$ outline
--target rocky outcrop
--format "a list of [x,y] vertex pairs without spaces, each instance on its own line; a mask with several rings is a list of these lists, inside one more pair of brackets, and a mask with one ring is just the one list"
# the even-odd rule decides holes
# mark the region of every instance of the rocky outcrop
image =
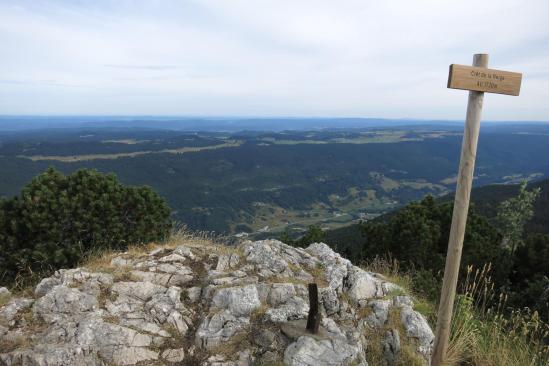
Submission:
[[[29,298],[15,296],[0,288],[4,305],[0,307],[0,365],[195,365],[239,366],[282,362],[288,365],[367,365],[369,360],[379,360],[386,365],[403,364],[401,348],[408,347],[427,366],[433,340],[433,334],[425,318],[413,308],[413,300],[407,296],[393,296],[394,290],[404,291],[377,274],[359,269],[321,242],[304,249],[291,247],[275,240],[246,242],[234,247],[190,243],[173,248],[163,247],[142,254],[121,253],[98,266],[57,271],[53,276],[42,280]],[[303,329],[309,309],[307,286],[310,281],[318,284],[322,319],[320,332],[312,336]]]

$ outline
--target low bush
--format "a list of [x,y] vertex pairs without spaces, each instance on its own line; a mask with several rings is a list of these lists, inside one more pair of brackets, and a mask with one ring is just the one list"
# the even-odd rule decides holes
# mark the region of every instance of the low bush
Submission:
[[0,199],[0,284],[12,286],[16,279],[27,278],[36,273],[74,266],[88,251],[102,249],[124,249],[129,243],[133,244],[160,240],[168,235],[171,227],[170,210],[166,202],[149,187],[130,187],[122,185],[113,174],[102,174],[94,170],[79,170],[70,175],[65,175],[51,168],[36,177],[24,187],[20,195],[10,199]]

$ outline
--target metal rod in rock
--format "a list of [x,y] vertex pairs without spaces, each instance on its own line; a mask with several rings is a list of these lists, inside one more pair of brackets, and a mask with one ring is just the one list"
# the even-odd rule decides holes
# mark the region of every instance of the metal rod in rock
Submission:
[[316,283],[309,283],[308,286],[309,301],[310,307],[307,321],[306,330],[314,334],[318,334],[320,324],[321,316],[319,312],[318,292],[318,288]]

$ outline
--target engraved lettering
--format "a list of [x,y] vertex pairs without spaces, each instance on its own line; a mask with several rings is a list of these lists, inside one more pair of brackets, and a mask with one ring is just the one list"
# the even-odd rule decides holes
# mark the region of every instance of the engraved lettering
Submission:
[[497,84],[490,81],[477,81],[477,86],[482,88],[497,89]]

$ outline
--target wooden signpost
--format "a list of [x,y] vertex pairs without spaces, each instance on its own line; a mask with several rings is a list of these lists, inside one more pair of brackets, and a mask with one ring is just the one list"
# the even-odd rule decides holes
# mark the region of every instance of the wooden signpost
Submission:
[[431,363],[432,366],[440,366],[444,365],[448,345],[453,307],[457,283],[471,190],[483,102],[484,92],[512,95],[519,96],[522,74],[497,70],[488,69],[488,54],[475,54],[473,61],[473,66],[451,65],[448,82],[448,88],[469,90],[469,95],[457,183],[450,234],[439,307],[438,312],[434,346]]

